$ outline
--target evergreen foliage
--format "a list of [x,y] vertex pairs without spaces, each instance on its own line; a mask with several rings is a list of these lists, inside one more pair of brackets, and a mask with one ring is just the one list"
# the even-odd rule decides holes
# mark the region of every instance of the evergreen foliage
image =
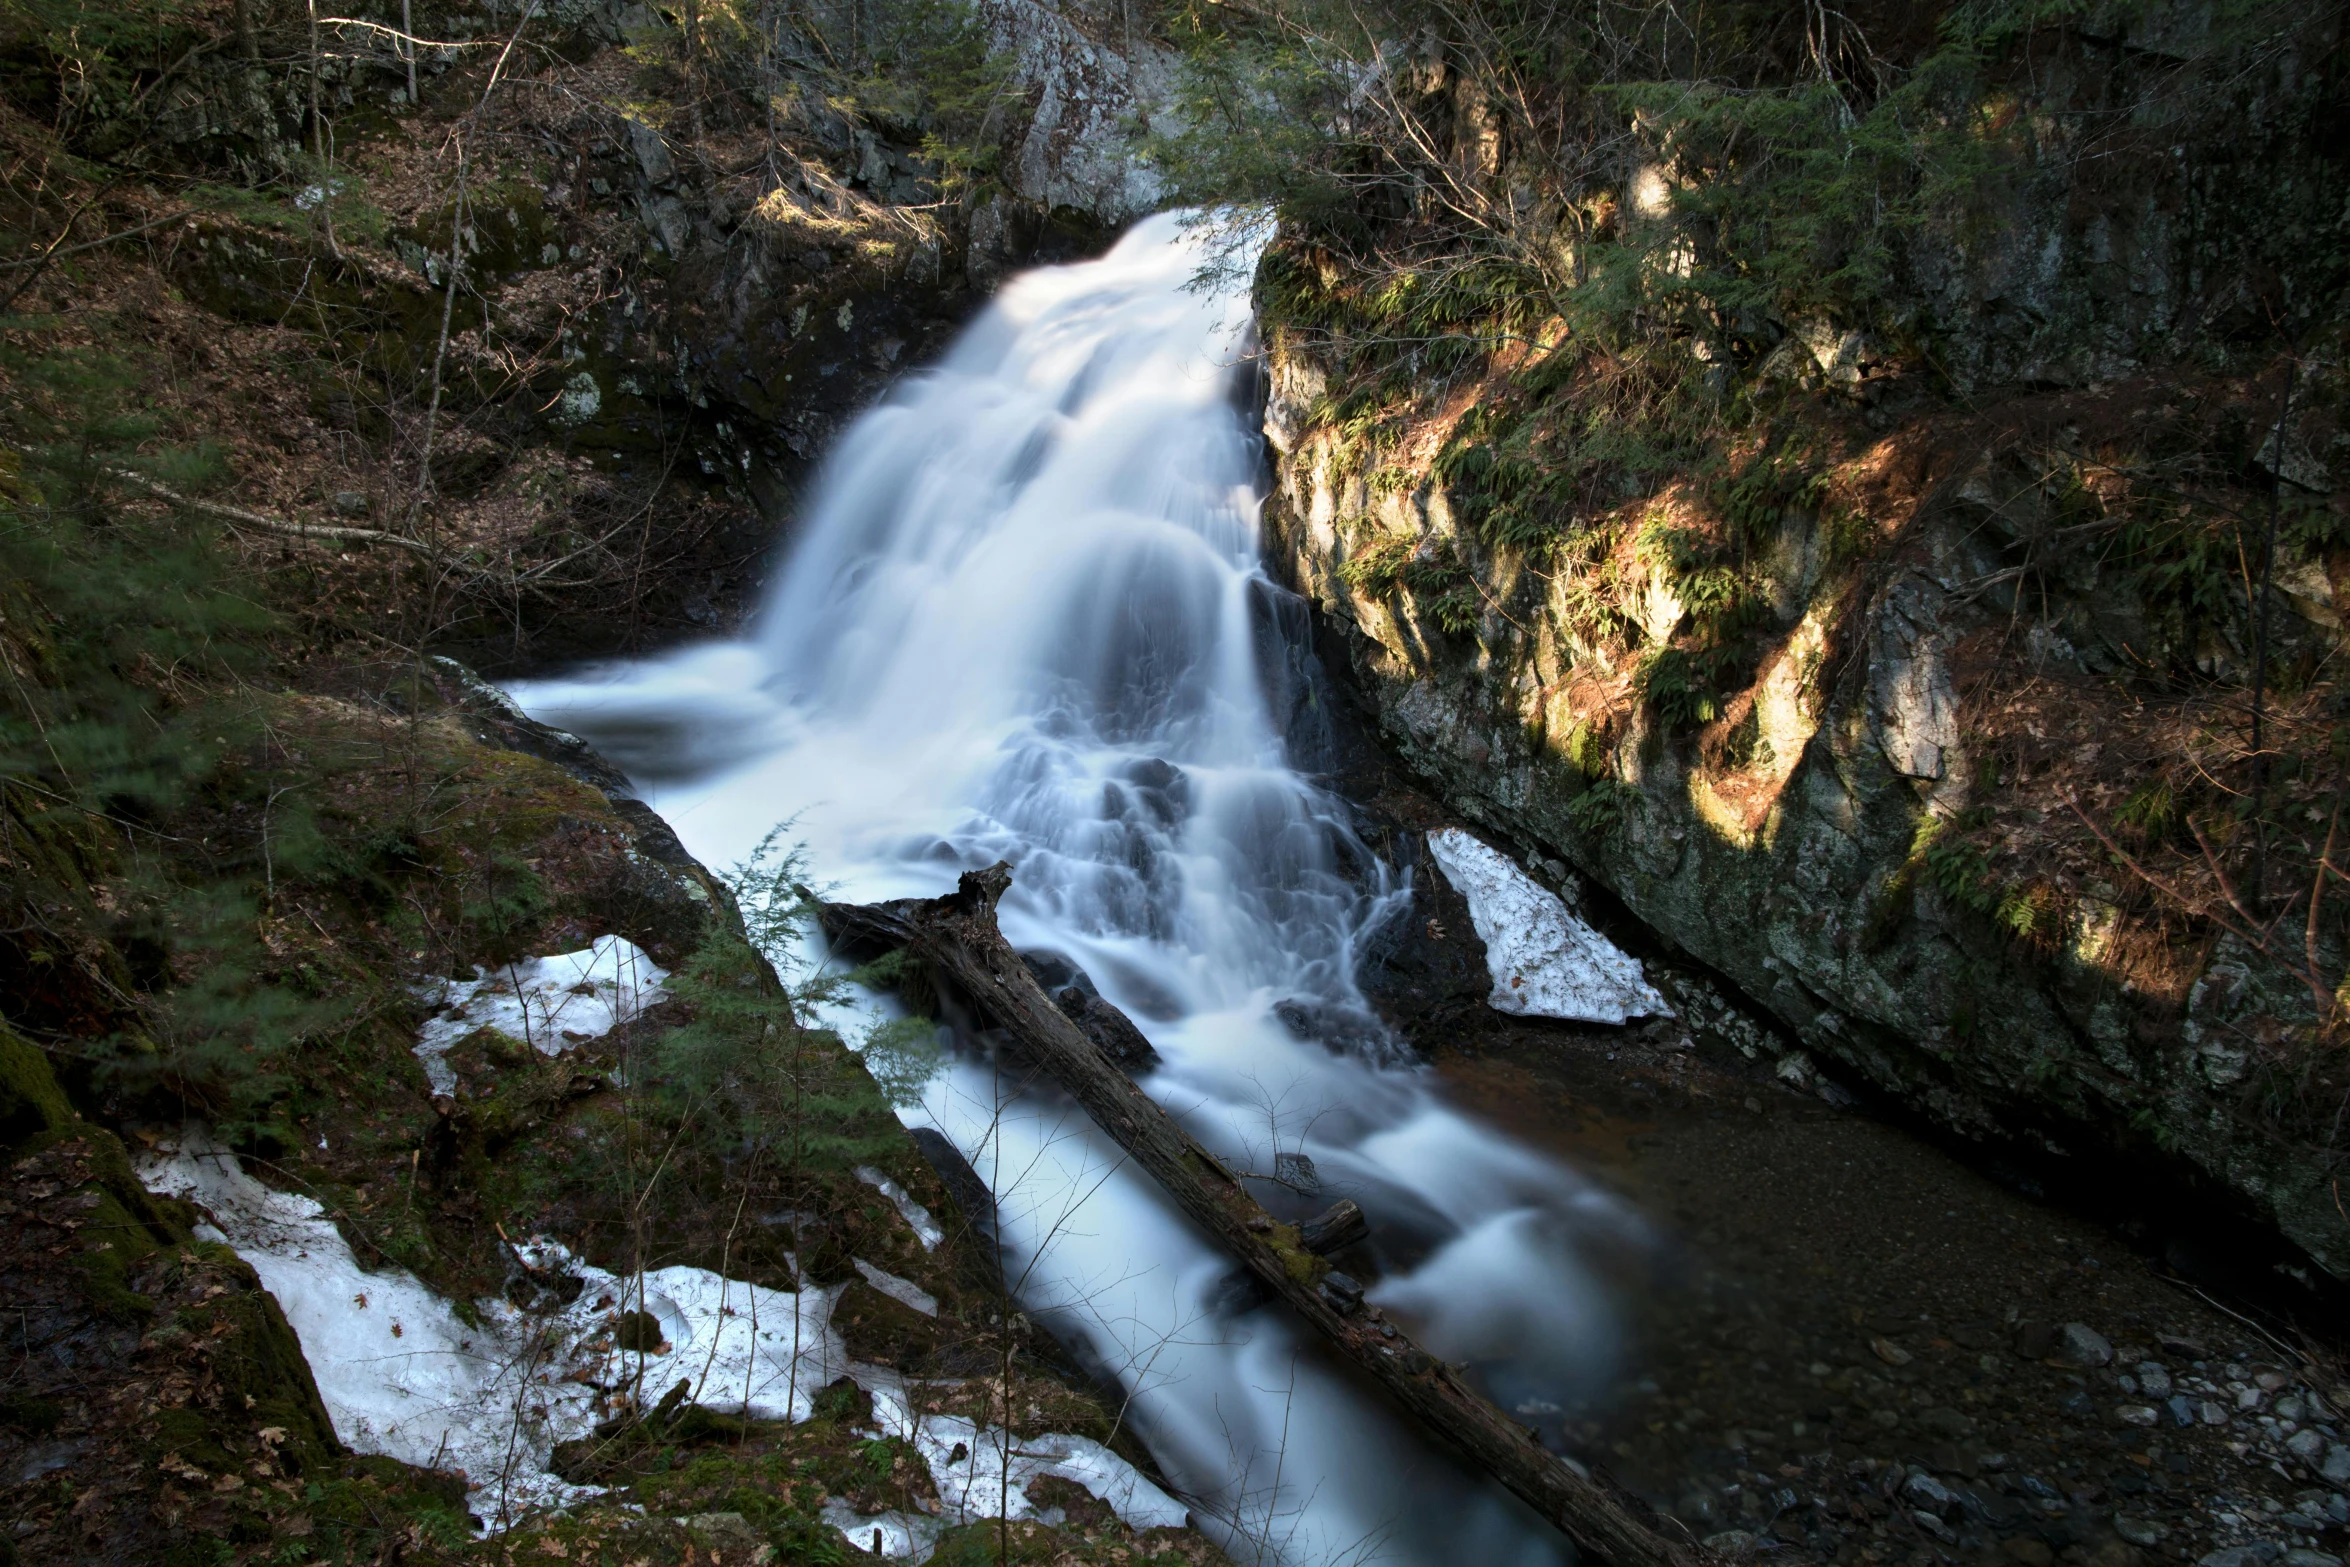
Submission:
[[747,939],[718,922],[669,990],[692,1007],[694,1021],[665,1033],[659,1045],[663,1090],[681,1113],[706,1118],[723,1145],[766,1152],[777,1161],[805,1171],[838,1170],[885,1156],[903,1144],[891,1104],[911,1102],[937,1067],[932,1027],[917,1018],[874,1027],[854,1054],[834,1031],[808,1028],[800,1019],[811,1009],[848,1001],[851,977],[804,956],[818,910],[803,848],[786,840],[789,822],[771,831],[728,876],[742,912]]

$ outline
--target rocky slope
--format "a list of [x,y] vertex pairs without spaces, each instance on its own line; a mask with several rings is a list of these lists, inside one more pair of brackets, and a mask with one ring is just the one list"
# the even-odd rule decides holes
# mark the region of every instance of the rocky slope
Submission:
[[[1836,25],[1867,70],[1793,66],[1783,12],[1737,10],[1701,65],[1619,34],[1625,63],[1573,29],[1539,34],[1603,83],[1516,77],[1493,63],[1528,39],[1494,18],[1436,30],[1329,139],[1324,185],[1281,186],[1298,212],[1259,272],[1277,481],[1267,535],[1384,734],[1448,808],[1502,836],[1563,883],[1586,877],[1651,932],[1777,1022],[1791,1082],[1825,1071],[2022,1162],[2142,1195],[2135,1206],[2281,1235],[2289,1275],[2350,1279],[2350,1217],[2341,1210],[2345,924],[2331,861],[2343,783],[2338,588],[2345,568],[2340,158],[2323,130],[2340,40],[2295,14],[2174,1],[1969,32],[1985,11],[1852,12]],[[1864,168],[1896,121],[1909,151]]]
[[[1266,530],[1278,563],[1324,617],[1329,662],[1349,676],[1388,739],[1445,805],[1498,834],[1564,885],[1588,877],[1667,945],[1716,973],[1784,1028],[1785,1075],[1805,1082],[1815,1066],[1916,1109],[1970,1140],[2068,1158],[2096,1180],[2150,1178],[2272,1227],[2328,1272],[2350,1273],[2350,1228],[2336,1208],[2329,1153],[2246,1112],[2263,1045],[2310,1017],[2308,993],[2222,933],[2159,941],[2131,875],[2068,829],[2070,800],[2111,808],[2185,748],[2179,707],[2130,688],[2130,660],[2160,634],[2124,573],[2078,562],[2031,601],[2016,591],[2017,563],[2052,528],[2061,485],[1974,422],[1919,423],[1888,438],[1853,420],[1835,502],[1785,506],[1751,545],[1771,629],[1750,681],[1719,720],[1674,725],[1634,688],[1632,667],[1577,638],[1586,595],[1611,594],[1636,643],[1667,644],[1689,614],[1670,571],[1627,550],[1602,562],[1547,570],[1481,542],[1457,495],[1430,473],[1375,487],[1346,465],[1343,436],[1318,416],[1345,391],[1309,346],[1275,334],[1266,429],[1279,461]],[[1929,860],[1939,832],[1993,801],[2025,825],[2000,850],[2029,873],[2072,873],[2061,919],[2037,927]],[[2274,633],[2306,663],[2328,657],[2338,624],[2323,563],[2290,580]],[[1360,567],[1373,548],[1444,561],[1445,581],[1418,590]],[[2058,424],[2081,415],[2073,400],[2051,395],[2035,414]],[[1440,601],[1467,583],[1477,596],[1465,626]],[[1857,514],[1870,542],[1856,552],[1833,536]],[[1659,504],[1699,510],[1706,501],[1684,488]]]

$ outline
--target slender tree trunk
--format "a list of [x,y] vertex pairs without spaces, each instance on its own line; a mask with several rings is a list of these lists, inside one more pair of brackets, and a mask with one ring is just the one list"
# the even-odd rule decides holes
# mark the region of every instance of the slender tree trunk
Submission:
[[309,47],[308,109],[311,150],[314,158],[324,160],[324,140],[321,125],[320,90],[320,56],[316,0],[307,0]]
[[406,88],[409,105],[413,108],[419,101],[415,35],[413,26],[411,0],[402,0],[401,16],[403,37],[402,48],[406,69]]
[[2252,785],[2255,828],[2255,857],[2251,881],[2251,906],[2256,915],[2265,908],[2267,831],[2265,812],[2267,777],[2265,722],[2265,686],[2275,550],[2284,477],[2287,420],[2297,378],[2298,356],[2288,359],[2288,371],[2273,438],[2272,483],[2271,501],[2261,549],[2254,623],[2251,711]]

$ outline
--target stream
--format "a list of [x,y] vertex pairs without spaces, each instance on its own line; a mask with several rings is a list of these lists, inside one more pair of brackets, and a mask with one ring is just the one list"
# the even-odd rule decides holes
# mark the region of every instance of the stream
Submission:
[[[1966,1441],[1978,1414],[1958,1383],[2001,1384],[2018,1306],[1999,1294],[2019,1244],[2077,1275],[2091,1241],[2057,1240],[2030,1205],[1895,1132],[1698,1061],[1671,1024],[1584,1033],[1496,1019],[1490,1038],[1404,1044],[1367,1004],[1358,973],[1370,938],[1412,908],[1410,862],[1366,846],[1358,813],[1294,768],[1274,701],[1285,620],[1258,556],[1260,441],[1249,420],[1251,322],[1244,288],[1197,288],[1203,239],[1170,214],[1141,222],[1105,257],[1012,280],[942,361],[861,417],[827,461],[762,611],[744,637],[516,690],[534,716],[594,740],[708,865],[737,865],[780,827],[833,898],[932,896],[1000,858],[1017,868],[1000,917],[1015,946],[1068,962],[1134,1019],[1162,1058],[1143,1086],[1290,1219],[1350,1196],[1369,1214],[1368,1296],[1564,1451],[1605,1455],[1700,1534],[1737,1524],[1836,1551],[1824,1476],[1802,1468],[1840,1422],[1861,1444],[1834,1453],[1836,1475],[1902,1478],[1904,1430],[1947,1449],[1953,1482],[2018,1462]],[[1235,1561],[1551,1563],[1570,1557],[1562,1540],[1507,1494],[1438,1454],[1285,1318],[1234,1281],[1234,1268],[1065,1099],[1009,1092],[982,1051],[957,1049],[902,1117],[949,1137],[996,1193],[1006,1268],[1028,1313],[1130,1397],[1127,1418]],[[1870,1290],[1845,1287],[1874,1265],[1848,1219],[1940,1242]],[[1704,1262],[1680,1232],[1718,1241],[1759,1204],[1780,1217]],[[2123,1466],[2140,1491],[2165,1475],[2161,1454]],[[2130,1310],[2151,1343],[2161,1303]],[[1912,1397],[1946,1348],[1951,1372]]]

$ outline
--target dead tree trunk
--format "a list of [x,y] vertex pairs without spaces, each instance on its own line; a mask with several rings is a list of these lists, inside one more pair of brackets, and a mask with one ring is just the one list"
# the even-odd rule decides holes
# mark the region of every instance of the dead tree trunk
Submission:
[[1450,1367],[1416,1347],[1393,1323],[1372,1320],[1341,1276],[1329,1289],[1329,1264],[1308,1247],[1297,1226],[1273,1221],[1232,1173],[1118,1070],[1050,998],[999,932],[994,907],[1011,880],[1010,866],[965,874],[953,896],[869,906],[826,904],[822,924],[835,941],[855,951],[908,949],[934,977],[946,977],[991,1023],[1008,1031],[1033,1063],[1073,1097],[1193,1219],[1217,1238],[1338,1353],[1372,1377],[1427,1430],[1533,1507],[1602,1567],[1702,1567],[1703,1550],[1665,1537],[1641,1502],[1570,1467],[1469,1386]]

